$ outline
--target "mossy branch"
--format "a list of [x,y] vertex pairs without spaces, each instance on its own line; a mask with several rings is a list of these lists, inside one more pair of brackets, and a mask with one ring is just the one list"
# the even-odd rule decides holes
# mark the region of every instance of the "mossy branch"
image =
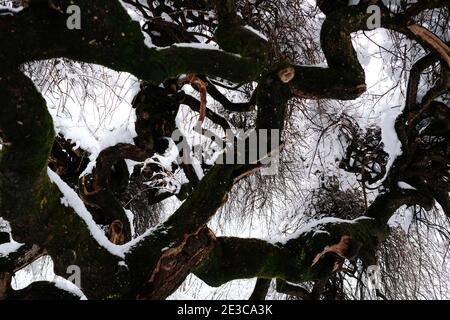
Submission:
[[269,242],[261,239],[228,237],[218,237],[208,259],[195,270],[194,274],[211,286],[219,286],[232,280],[253,278],[276,279],[297,283],[322,279],[340,270],[342,264],[345,259],[353,260],[357,257],[370,260],[375,248],[388,234],[387,221],[401,205],[411,205],[416,203],[420,197],[417,192],[410,190],[401,190],[379,196],[368,209],[365,216],[351,221],[324,220],[322,223],[318,222],[296,235],[292,236],[285,242]]

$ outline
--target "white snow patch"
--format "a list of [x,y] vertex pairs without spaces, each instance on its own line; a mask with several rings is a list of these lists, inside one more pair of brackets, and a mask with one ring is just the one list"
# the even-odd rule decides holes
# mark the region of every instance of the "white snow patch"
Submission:
[[[242,58],[242,56],[238,54],[228,52],[221,49],[216,45],[209,44],[203,43],[177,43],[172,45],[172,47],[189,48],[204,50],[209,50],[227,53],[227,54],[240,58]],[[160,49],[158,50],[164,49],[171,48],[169,47],[162,47],[157,49]]]
[[135,236],[134,219],[134,215],[132,211],[128,209],[125,209],[125,213],[129,221],[131,232],[131,237],[134,238]]
[[134,144],[134,138],[137,134],[133,126],[125,125],[127,126],[122,126],[112,131],[105,133],[102,138],[98,141],[89,136],[87,137],[94,140],[95,149],[92,146],[88,149],[91,153],[89,157],[90,161],[86,168],[82,173],[81,176],[92,173],[93,168],[95,167],[97,158],[101,151],[105,150],[106,148],[114,146],[120,143]]
[[368,219],[374,219],[372,218],[364,216],[357,218],[353,220],[347,220],[331,217],[327,217],[314,221],[312,221],[306,225],[296,232],[286,237],[275,239],[273,238],[267,241],[276,245],[279,244],[286,244],[289,240],[296,239],[302,235],[314,231],[314,236],[315,234],[327,232],[321,228],[328,224],[341,224],[343,223],[352,224],[356,223],[361,220]]
[[389,108],[385,109],[381,116],[381,120],[380,124],[382,137],[381,140],[384,145],[384,151],[390,156],[386,165],[386,173],[379,183],[383,182],[387,176],[394,162],[398,156],[402,155],[402,145],[397,135],[395,128],[395,124],[397,117],[403,112],[403,107],[399,107]]
[[86,208],[82,201],[73,189],[69,186],[54,172],[49,168],[47,168],[48,175],[50,180],[57,185],[63,196],[61,200],[62,204],[71,207],[86,224],[93,237],[98,243],[112,254],[121,258],[124,259],[127,252],[144,239],[157,230],[163,233],[167,233],[167,230],[161,230],[164,226],[160,225],[149,229],[141,235],[123,245],[118,245],[111,243],[104,233],[94,221],[90,213]]
[[111,243],[104,233],[97,225],[93,220],[92,216],[86,208],[84,204],[75,191],[71,188],[54,172],[50,169],[49,167],[47,171],[50,180],[55,184],[56,184],[64,196],[61,200],[61,203],[68,207],[73,208],[76,213],[80,216],[87,225],[89,230],[94,238],[100,245],[106,249],[112,254],[122,258],[124,258],[124,250],[123,246],[119,246]]
[[10,12],[8,12],[0,13],[0,15],[8,15],[13,13],[17,13],[21,12],[24,8],[23,6],[15,7],[17,8],[12,7],[12,3],[11,1],[10,3],[11,5],[0,5],[0,10],[6,10]]
[[191,296],[178,291],[177,291],[172,294],[172,295],[167,298],[167,300],[196,300],[195,298]]
[[17,251],[22,245],[24,244],[13,241],[11,242],[0,244],[0,257],[6,257],[10,254]]
[[398,182],[398,187],[402,189],[409,190],[418,190],[409,184],[405,182],[401,181]]
[[410,208],[401,208],[389,219],[388,224],[391,227],[399,227],[406,233],[408,233],[412,222],[413,221],[414,213]]
[[75,284],[60,276],[55,275],[55,276],[52,282],[54,283],[55,287],[59,288],[60,289],[71,293],[76,296],[80,297],[80,300],[87,300],[86,296],[84,294],[81,289],[76,286]]
[[244,25],[244,28],[254,33],[255,34],[259,37],[266,41],[268,41],[268,38],[261,32],[257,30],[250,26],[246,25],[245,27]]

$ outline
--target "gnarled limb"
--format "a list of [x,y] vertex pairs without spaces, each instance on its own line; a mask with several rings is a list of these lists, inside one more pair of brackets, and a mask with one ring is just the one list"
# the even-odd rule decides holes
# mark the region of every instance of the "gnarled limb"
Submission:
[[[69,5],[76,4],[81,8],[81,20],[83,24],[81,30],[69,30],[66,26],[66,20],[67,16],[46,8],[27,8],[13,15],[5,15],[0,17],[0,42],[10,44],[0,50],[3,54],[14,59],[13,63],[17,65],[29,61],[53,58],[62,56],[76,60],[103,65],[118,71],[125,71],[135,75],[139,78],[157,84],[181,74],[190,73],[196,73],[225,78],[237,82],[243,82],[248,81],[258,75],[261,66],[253,60],[218,50],[176,45],[163,49],[150,48],[146,45],[138,23],[131,20],[119,1],[101,0],[95,2],[84,0],[72,1],[64,0],[61,7],[66,9]],[[204,58],[198,60],[199,55]]]
[[255,285],[254,289],[250,297],[249,296],[249,300],[265,300],[266,297],[271,283],[272,279],[270,279],[258,278]]
[[[366,216],[350,221],[325,221],[320,225],[320,221],[304,231],[284,242],[270,242],[252,238],[218,237],[213,250],[207,259],[193,273],[211,286],[219,286],[229,281],[237,279],[247,279],[256,277],[268,279],[275,278],[295,283],[324,279],[340,269],[344,259],[353,260],[357,256],[364,260],[366,256],[370,257],[373,250],[380,241],[384,239],[388,232],[387,221],[400,206],[416,204],[420,197],[417,192],[409,190],[403,190],[383,195],[378,197],[366,212]],[[430,204],[420,203],[425,207],[430,208]]]
[[416,109],[417,103],[417,96],[420,79],[422,72],[433,64],[438,60],[437,56],[433,53],[430,53],[420,59],[416,62],[414,64],[411,69],[409,78],[408,83],[405,106],[410,115],[408,116],[409,120],[411,118],[411,113]]
[[[151,297],[161,295],[155,288],[153,292],[149,292],[149,287],[145,284],[152,283],[151,278],[159,277],[159,275],[153,275],[155,268],[162,263],[164,259],[161,250],[165,248],[175,248],[177,252],[183,252],[185,247],[189,247],[189,243],[188,239],[196,239],[196,235],[199,234],[209,220],[227,199],[227,195],[233,184],[233,171],[240,166],[237,165],[216,165],[211,169],[199,183],[195,189],[180,207],[167,221],[157,228],[154,232],[138,243],[126,254],[126,261],[132,276],[130,290],[130,296],[142,295]],[[206,256],[200,255],[198,260],[194,260],[195,264],[200,263]],[[184,277],[188,274],[183,272],[178,274]],[[215,192],[211,194],[210,189],[214,188]],[[206,198],[204,194],[210,194]],[[170,293],[165,290],[164,294]],[[219,184],[215,183],[220,180]]]
[[[49,181],[46,167],[54,137],[52,121],[44,100],[28,78],[15,68],[2,65],[0,75],[0,98],[4,102],[0,109],[0,125],[4,142],[0,162],[0,211],[3,217],[9,221],[16,241],[26,244],[24,248],[36,245],[51,256],[55,264],[55,270],[57,274],[65,275],[67,266],[73,264],[80,265],[83,275],[83,284],[89,296],[104,297],[117,289],[118,279],[116,281],[117,263],[119,258],[112,255],[104,248],[100,247],[88,230],[85,223],[72,210],[61,204],[61,194],[57,187]],[[20,255],[11,261],[11,269],[22,259]],[[98,270],[105,271],[100,274]]]
[[7,300],[80,300],[80,297],[70,292],[57,287],[55,283],[44,281],[38,281],[32,283],[24,289],[16,290],[10,289],[7,295]]
[[447,68],[450,68],[450,49],[445,42],[444,42],[438,37],[434,34],[425,28],[417,24],[414,24],[407,27],[416,37],[420,39],[436,52],[445,63],[447,66]]
[[[99,222],[110,226],[109,235],[110,240],[116,244],[122,244],[131,240],[131,232],[130,225],[125,210],[113,194],[112,168],[120,161],[127,159],[142,162],[151,156],[135,145],[125,144],[119,144],[105,149],[97,156],[96,165],[91,174],[81,177],[79,185],[80,195],[85,203],[102,211],[102,216]],[[126,183],[128,182],[129,173],[125,166],[124,178]]]
[[[241,25],[231,0],[216,0],[220,24],[215,36],[221,48],[229,51],[176,45],[160,50],[146,46],[138,24],[132,21],[118,1],[104,0],[94,1],[74,1],[81,7],[83,26],[82,30],[67,30],[64,14],[46,7],[30,7],[21,12],[0,17],[0,41],[9,45],[0,49],[0,75],[0,97],[7,102],[2,108],[0,122],[4,148],[1,154],[0,205],[19,240],[45,248],[55,261],[57,272],[62,274],[66,265],[76,263],[82,267],[85,290],[89,297],[114,298],[121,297],[162,298],[171,293],[193,267],[199,266],[196,272],[209,283],[216,285],[236,278],[263,277],[299,281],[321,278],[338,270],[344,258],[350,259],[358,252],[370,251],[384,234],[387,220],[400,204],[420,202],[418,193],[379,196],[366,214],[377,219],[324,225],[326,233],[305,232],[283,244],[273,244],[259,239],[214,238],[204,226],[227,199],[227,195],[234,183],[255,169],[255,165],[215,165],[190,196],[170,218],[156,230],[139,241],[125,256],[129,270],[125,272],[117,265],[120,259],[98,245],[78,216],[60,204],[61,195],[48,179],[45,169],[53,138],[52,123],[42,98],[33,87],[31,82],[15,69],[22,62],[63,56],[80,61],[100,64],[119,71],[126,71],[155,84],[183,73],[193,73],[222,78],[237,82],[260,81],[256,96],[258,107],[257,129],[283,129],[286,104],[291,97],[353,99],[365,90],[364,73],[349,39],[351,32],[366,29],[368,0],[356,6],[331,9],[322,28],[321,41],[329,68],[294,66],[283,63],[264,70],[268,45],[266,41]],[[404,20],[383,9],[383,26],[412,35]],[[104,178],[97,180],[97,186],[106,184],[112,161],[107,160]],[[141,140],[137,145],[146,151],[154,147]],[[238,261],[230,258],[236,251],[247,258]],[[392,188],[397,181],[387,179],[386,185]],[[426,194],[422,205],[429,207],[429,198]],[[14,157],[24,162],[15,165]],[[205,262],[212,243],[214,247]],[[73,1],[60,1],[66,6]],[[26,113],[19,109],[26,105]],[[178,266],[177,261],[187,262]]]

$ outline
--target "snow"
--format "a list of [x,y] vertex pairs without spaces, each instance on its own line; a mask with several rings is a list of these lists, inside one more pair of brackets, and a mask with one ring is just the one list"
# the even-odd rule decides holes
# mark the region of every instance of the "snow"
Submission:
[[125,256],[123,247],[111,243],[104,233],[97,225],[93,220],[92,216],[86,208],[83,202],[79,197],[75,191],[71,188],[54,172],[48,167],[48,174],[49,178],[53,183],[57,185],[63,196],[61,203],[68,207],[71,207],[86,224],[93,237],[100,245],[106,249],[112,254],[122,258],[126,257]]
[[12,289],[17,290],[22,289],[26,287],[31,283],[35,281],[52,281],[55,275],[54,273],[53,262],[50,256],[46,255],[39,258],[32,262],[32,263],[17,271],[15,273],[12,278],[11,285]]
[[0,257],[6,257],[10,254],[17,251],[19,248],[23,246],[23,244],[13,241],[11,242],[0,244]]
[[198,158],[192,157],[192,161],[191,164],[199,180],[203,179],[204,175],[204,173],[201,167],[201,163],[196,159]]
[[406,233],[408,233],[414,217],[414,213],[412,209],[405,206],[401,208],[389,219],[388,224],[391,227],[399,227]]
[[163,12],[161,15],[161,17],[164,21],[169,22],[173,22],[173,20],[167,13]]
[[191,296],[181,292],[177,291],[172,294],[172,295],[167,298],[167,300],[196,300],[195,298]]
[[124,143],[133,144],[133,138],[137,136],[137,134],[134,130],[134,126],[132,130],[131,128],[127,126],[123,126],[119,128],[112,131],[111,131],[103,136],[99,143],[100,144],[100,148],[103,150],[109,147],[114,146],[120,143]]
[[147,34],[147,33],[142,30],[142,26],[146,23],[144,19],[137,9],[121,0],[119,0],[119,2],[130,17],[131,19],[139,24],[141,32],[144,38],[144,43],[147,47],[152,49],[157,47],[152,43],[151,37]]
[[60,289],[71,293],[76,296],[77,296],[82,300],[87,300],[86,296],[84,294],[80,288],[79,288],[73,283],[60,276],[55,275],[52,281],[56,287]]
[[[376,187],[382,183],[386,178],[394,162],[402,153],[402,146],[395,129],[395,122],[399,115],[403,112],[404,104],[404,98],[403,93],[406,85],[401,77],[395,70],[396,65],[391,65],[385,62],[391,59],[388,53],[380,51],[380,47],[390,49],[393,44],[387,31],[383,29],[378,29],[368,32],[359,32],[354,34],[353,43],[356,49],[358,55],[358,59],[364,68],[366,77],[367,91],[361,98],[357,99],[358,105],[351,105],[358,112],[354,112],[360,117],[359,124],[363,129],[372,124],[378,125],[381,129],[381,141],[384,145],[383,149],[389,156],[386,168],[386,175],[372,187]],[[374,101],[369,99],[372,95],[378,98]]]
[[72,188],[71,188],[54,172],[49,167],[47,171],[50,180],[57,186],[63,195],[60,203],[72,208],[75,212],[86,224],[91,234],[98,244],[107,250],[112,254],[123,259],[124,259],[127,252],[137,244],[157,230],[161,230],[162,226],[161,225],[157,227],[148,229],[145,233],[123,245],[118,245],[111,243],[104,233],[95,222],[92,217],[92,216],[86,208],[83,202]]
[[[193,129],[193,125],[190,121],[186,124],[184,123],[188,117],[189,112],[191,112],[189,108],[186,105],[186,109],[180,108],[175,120],[178,132],[180,134],[184,137],[183,140],[185,147],[182,161],[191,165],[200,181],[204,177],[204,173],[202,169],[200,161],[194,156],[193,149],[194,151],[193,145],[200,145],[204,138],[202,135],[196,135],[195,130],[191,130],[192,127]],[[178,147],[182,147],[181,145]]]
[[202,43],[176,43],[172,45],[174,46],[172,47],[176,47],[191,48],[208,50],[222,51],[223,50],[219,49],[217,45]]
[[57,134],[62,134],[66,139],[70,139],[75,145],[73,149],[80,148],[87,151],[92,154],[96,154],[99,153],[100,147],[98,142],[92,134],[92,133],[87,130],[85,125],[80,124],[78,125],[74,124],[73,120],[69,118],[63,117],[58,116],[51,111],[54,120],[55,130]]
[[227,300],[248,299],[252,292],[257,278],[231,281],[218,287],[211,287],[207,285],[193,274],[190,274],[177,291],[167,298],[167,300]]
[[[109,128],[99,127],[99,122],[103,125],[105,121],[99,116],[90,116],[98,105],[104,102],[100,101],[88,105],[81,109],[74,102],[67,106],[72,116],[66,118],[62,113],[52,112],[58,129],[68,137],[76,137],[75,141],[83,148],[92,153],[91,158],[90,170],[95,164],[95,159],[99,152],[105,148],[119,142],[130,143],[135,135],[133,126],[123,122],[127,114],[132,113],[129,102],[125,102],[120,110],[112,111]],[[333,218],[326,218],[306,224],[303,228],[286,237],[282,234],[274,237],[270,235],[279,233],[278,229],[283,212],[272,213],[259,209],[250,220],[238,219],[224,224],[219,215],[212,220],[211,226],[217,235],[235,235],[241,237],[254,237],[264,239],[268,238],[271,243],[282,243],[303,233],[313,231],[313,236],[326,232],[322,227],[328,223],[354,223],[350,221]],[[254,279],[233,281],[219,288],[210,288],[192,275],[186,282],[192,284],[193,289],[181,292],[183,288],[176,292],[172,298],[183,297],[186,293],[189,297],[202,298],[227,298],[248,297],[254,283]],[[359,104],[352,102],[355,113],[363,121],[369,118],[371,122],[376,122],[383,118],[384,127],[383,131],[387,131],[385,147],[389,150],[392,160],[397,156],[398,152],[395,148],[395,144],[389,144],[397,136],[392,134],[395,112],[400,112],[402,108],[394,108],[395,99],[385,99],[375,108],[363,101]],[[388,88],[393,83],[385,80],[383,60],[373,57],[377,49],[361,35],[357,48],[358,56],[363,63],[367,76],[367,81],[371,92],[377,93]],[[91,216],[77,195],[73,192],[71,204],[82,213],[77,212],[85,221],[97,242],[119,257],[123,258],[126,252],[137,243],[153,233],[155,229],[151,229],[128,244],[121,246],[112,245],[101,230],[92,220]],[[190,146],[201,144],[205,141],[204,137],[192,131],[193,126],[198,116],[186,106],[182,106],[176,119],[177,125],[182,131]],[[151,159],[169,168],[173,159],[177,154],[177,149],[172,147],[165,155]],[[338,144],[324,143],[321,147],[332,149],[328,157],[320,160],[328,161],[342,154],[342,149]],[[227,97],[236,102],[243,101],[245,95],[219,88]],[[215,46],[201,44],[179,44],[175,46],[211,50],[221,50]],[[167,201],[174,205],[160,214],[166,218],[181,204],[173,197]],[[200,179],[204,176],[199,162],[190,154],[191,160]],[[310,190],[314,184],[310,179],[305,179],[299,187],[305,190]],[[131,92],[135,93],[139,88],[138,81],[124,83],[124,87],[132,86]],[[216,107],[216,101],[208,95],[208,107],[213,111]],[[382,42],[385,35],[381,32],[373,34],[372,38]],[[275,215],[273,223],[265,225],[265,216]],[[195,94],[195,90],[185,85],[183,89],[189,94]],[[137,163],[127,159],[131,174],[132,167]],[[307,141],[314,141],[311,145],[315,146],[314,136],[310,136]],[[315,63],[316,66],[326,66],[326,63]],[[70,190],[68,196],[63,192],[65,198],[70,198]],[[125,261],[119,261],[119,265],[124,265]],[[126,213],[131,220],[131,212]],[[349,175],[340,174],[347,179]],[[194,289],[202,291],[195,294]],[[319,167],[323,164],[316,161]],[[260,214],[261,218],[254,218]],[[131,102],[131,97],[126,100]],[[296,223],[291,220],[291,225]],[[338,109],[336,114],[342,111]],[[129,121],[134,122],[132,117]]]
[[[36,64],[50,63],[62,69],[50,77],[62,77],[60,87],[56,88],[49,88],[47,82],[31,74],[32,79],[46,100],[54,125],[56,133],[62,135],[75,144],[74,149],[79,148],[87,151],[90,155],[90,160],[94,161],[102,149],[120,142],[125,143],[132,143],[136,133],[134,128],[135,114],[131,106],[132,100],[140,88],[139,81],[129,74],[116,72],[97,65],[83,65],[76,62],[69,62],[65,60],[58,59],[47,62],[40,62]],[[85,85],[85,80],[89,78],[89,86]],[[89,170],[96,164],[90,163]],[[68,88],[63,91],[59,88]]]
[[10,12],[8,12],[0,13],[0,15],[8,15],[13,13],[17,13],[21,12],[24,8],[23,6],[16,7],[12,7],[12,2],[8,1],[7,3],[6,1],[6,5],[1,5],[0,3],[0,10],[6,10]]
[[[344,220],[330,217],[304,224],[302,206],[306,194],[317,186],[314,172],[321,174],[334,174],[348,186],[357,185],[353,175],[336,169],[335,159],[341,158],[344,150],[342,145],[332,138],[336,131],[330,131],[330,137],[319,139],[308,131],[307,124],[299,119],[299,123],[305,131],[304,153],[306,160],[299,164],[298,174],[301,179],[296,186],[299,190],[295,202],[288,204],[299,206],[295,216],[291,215],[283,206],[288,206],[283,198],[267,199],[274,202],[275,209],[256,209],[245,217],[240,217],[234,220],[223,218],[220,212],[214,217],[209,225],[217,235],[228,235],[266,239],[275,244],[284,243],[305,233],[312,232],[313,237],[326,232],[323,227],[331,223],[353,223],[358,220]],[[388,172],[397,157],[402,154],[401,145],[394,128],[395,120],[401,112],[404,99],[401,93],[402,88],[385,95],[375,102],[369,99],[372,94],[378,98],[403,79],[399,79],[386,52],[381,52],[380,45],[390,50],[393,46],[386,40],[389,36],[384,30],[378,29],[371,32],[353,34],[354,43],[359,59],[365,70],[368,92],[355,101],[346,102],[347,109],[342,108],[341,104],[327,102],[335,111],[336,117],[344,111],[356,119],[363,129],[372,124],[379,124],[382,129],[382,140],[385,150],[389,155]],[[69,92],[70,99],[62,104],[68,113],[61,112],[60,102],[62,98],[52,99],[53,92],[42,91],[48,103],[57,131],[74,141],[76,145],[91,153],[89,168],[83,173],[88,173],[95,165],[95,159],[100,151],[119,142],[131,143],[134,136],[133,118],[129,119],[129,114],[134,114],[130,106],[131,99],[124,99],[119,108],[106,111],[111,117],[103,117],[96,109],[110,106],[112,101],[90,101],[86,104],[77,100],[81,94],[75,91]],[[255,279],[233,281],[217,288],[207,286],[191,274],[184,284],[169,299],[247,298],[251,292]],[[98,243],[117,256],[123,258],[126,252],[137,243],[153,233],[156,229],[149,229],[142,235],[125,245],[121,246],[112,245],[101,230],[92,220],[91,216],[78,196],[53,173],[49,172],[49,176],[63,193],[63,203],[72,207],[86,223],[91,233]],[[182,130],[191,147],[205,142],[205,138],[191,132],[192,124],[190,117],[197,119],[198,115],[185,111],[184,105],[177,116],[177,126],[190,129]],[[411,211],[402,210],[390,219],[390,225],[399,225],[407,231],[413,218]],[[130,89],[129,97],[133,97],[139,88],[138,82],[113,82],[109,76],[105,82],[114,88],[121,87]],[[177,150],[172,148],[163,156],[157,156],[153,160],[169,170]],[[217,46],[203,43],[182,43],[173,46],[206,50],[221,50]],[[165,201],[169,204],[161,214],[166,219],[181,203],[173,196]],[[132,7],[120,1],[131,18],[142,26],[144,20]],[[75,80],[85,76],[69,72],[65,64],[59,64],[54,67],[67,75],[67,80]],[[219,88],[231,101],[239,102],[244,100],[243,94]],[[18,244],[8,243],[0,246],[0,256],[18,249]],[[204,177],[199,161],[189,154],[190,159],[199,178]],[[216,102],[208,95],[208,108],[218,110]],[[155,48],[149,36],[143,32],[145,43],[149,48]],[[326,67],[326,62],[310,63],[305,58],[304,65]],[[397,185],[403,189],[415,189],[405,182],[401,181]],[[126,160],[130,174],[137,162]],[[266,40],[266,37],[249,26],[244,27]],[[317,144],[319,156],[312,158],[311,151]],[[102,87],[95,92],[100,96],[110,89]],[[312,171],[311,176],[303,177],[301,171]],[[127,210],[126,213],[131,223],[133,217],[132,212]],[[314,102],[308,101],[305,105],[314,109]],[[291,229],[280,232],[284,223]],[[350,5],[358,4],[360,0],[349,0]],[[309,5],[316,7],[316,1],[308,0]],[[126,262],[122,260],[117,263],[126,268]],[[369,201],[375,196],[375,192],[368,195]],[[96,67],[101,75],[105,69]],[[319,122],[324,119],[317,117],[312,120]],[[123,123],[127,116],[131,124]],[[123,97],[123,92],[115,92],[118,96]],[[235,216],[241,213],[230,210]],[[238,120],[241,114],[234,114]],[[170,16],[162,17],[170,21]],[[300,227],[299,231],[290,231]],[[62,82],[64,86],[69,82]],[[319,20],[324,18],[320,15]]]
[[65,291],[69,292],[83,300],[87,300],[81,289],[77,287],[74,283],[54,273],[54,264],[50,256],[46,255],[39,258],[20,270],[16,271],[12,279],[11,284],[12,289],[19,290],[29,286],[32,282],[43,281],[54,283],[55,287]]
[[[86,168],[81,175],[82,176],[91,173],[96,164],[96,160],[101,151],[106,149],[106,148],[114,146],[120,143],[134,144],[134,139],[137,135],[134,129],[134,126],[131,127],[127,125],[108,132],[104,134],[100,141],[94,139],[88,135],[83,138],[86,140],[80,140],[83,141],[95,140],[91,143],[93,143],[88,149],[91,153],[89,157],[90,162]],[[73,132],[71,136],[74,136]]]
[[344,224],[342,223],[353,224],[358,222],[361,220],[369,219],[370,220],[374,218],[363,216],[352,220],[347,220],[331,217],[326,217],[318,220],[312,221],[308,223],[299,230],[293,234],[286,237],[278,238],[280,239],[272,238],[271,240],[267,241],[276,245],[281,244],[286,244],[289,240],[296,239],[302,235],[314,231],[314,235],[325,232],[327,232],[321,228],[328,224]]
[[244,25],[244,28],[252,32],[262,39],[266,41],[268,41],[268,38],[261,32],[257,30],[250,26],[246,25],[245,27]]
[[1,217],[0,218],[0,232],[4,232],[11,233],[11,227],[8,221],[6,220]]
[[398,187],[402,189],[409,190],[418,190],[407,183],[402,181],[399,181],[398,183]]
[[168,148],[164,154],[164,155],[155,154],[152,158],[146,160],[145,163],[156,163],[164,168],[169,171],[173,170],[172,169],[172,164],[176,159],[178,155],[178,149],[176,145],[171,138],[168,142],[169,144]]
[[386,178],[394,162],[398,156],[402,155],[402,146],[395,129],[395,123],[397,118],[403,111],[403,107],[397,106],[399,107],[389,108],[385,109],[381,116],[381,122],[380,124],[382,136],[381,140],[384,145],[384,151],[390,156],[386,165],[386,174],[378,183],[383,182]]
[[129,221],[129,223],[131,230],[131,237],[134,238],[136,233],[135,234],[134,221],[134,215],[132,211],[128,209],[125,209],[125,213]]
[[[210,50],[214,51],[223,52],[236,57],[238,58],[242,58],[242,56],[238,54],[225,51],[221,49],[216,45],[203,43],[176,43],[171,46],[173,47],[186,48],[190,48],[204,50]],[[165,47],[163,48],[157,48],[160,49],[165,49],[169,47]]]

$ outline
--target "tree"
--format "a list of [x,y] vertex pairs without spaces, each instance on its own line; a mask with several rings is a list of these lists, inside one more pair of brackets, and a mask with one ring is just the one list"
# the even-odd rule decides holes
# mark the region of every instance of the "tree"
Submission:
[[[42,1],[4,1],[0,14],[0,142],[0,215],[10,223],[12,236],[22,246],[5,256],[0,256],[0,297],[8,299],[35,298],[75,298],[51,282],[35,282],[23,290],[13,290],[9,282],[14,273],[44,255],[51,257],[56,274],[67,277],[67,267],[75,265],[81,269],[83,293],[90,299],[164,299],[173,293],[189,274],[194,274],[209,285],[218,286],[236,279],[258,278],[252,298],[264,298],[273,278],[278,291],[305,299],[337,297],[345,261],[362,270],[376,263],[380,251],[387,254],[379,259],[381,265],[391,256],[381,249],[390,233],[388,222],[401,206],[420,207],[430,216],[436,202],[440,207],[436,214],[450,215],[449,184],[449,118],[448,99],[450,50],[443,35],[448,31],[448,1],[431,0],[418,2],[402,1],[397,5],[371,0],[348,6],[348,1],[317,1],[317,9],[301,1],[242,1],[238,0],[186,1],[51,0]],[[297,153],[284,139],[293,130],[292,108],[308,101],[340,100],[349,101],[359,98],[367,90],[364,71],[352,43],[352,33],[374,29],[367,21],[379,12],[381,26],[391,32],[405,61],[413,61],[402,110],[391,129],[401,143],[401,154],[394,158],[384,150],[381,135],[384,128],[362,129],[345,115],[334,121],[329,111],[329,123],[321,129],[320,138],[331,130],[339,129],[345,134],[348,146],[339,167],[358,176],[362,190],[342,191],[331,177],[322,177],[323,182],[311,196],[310,209],[304,217],[309,225],[282,241],[274,242],[253,238],[216,236],[207,225],[230,198],[256,185],[261,193],[272,178],[260,175],[266,157],[280,152],[285,161]],[[117,143],[91,155],[60,134],[56,135],[46,102],[30,78],[29,62],[61,58],[132,74],[142,82],[133,102],[136,135],[131,143]],[[245,162],[219,163],[206,161],[205,154],[196,155],[202,166],[190,161],[174,162],[169,169],[148,160],[157,155],[164,155],[169,148],[168,138],[180,127],[175,118],[182,104],[199,113],[198,125],[209,120],[221,129],[256,129],[259,151],[266,150],[251,162],[251,141],[245,140]],[[184,202],[161,224],[149,208],[174,195]],[[161,184],[171,184],[167,176],[181,170],[188,179],[178,187],[161,192]],[[78,12],[66,9],[74,5],[79,8],[81,28],[68,28],[68,19]],[[241,91],[248,101],[232,101],[224,92],[224,88]],[[281,133],[276,149],[272,148],[274,138],[263,140],[262,132],[277,130]],[[133,234],[126,209],[133,211],[140,236]],[[321,48],[327,66],[302,65],[299,59],[307,56],[311,63],[322,61]],[[221,105],[220,113],[209,109],[206,101],[212,98]],[[227,152],[231,154],[238,146],[238,139],[229,139]],[[199,97],[181,90],[185,84],[190,84]],[[368,187],[376,183],[378,192],[367,195]],[[402,50],[405,43],[416,46],[405,54]],[[320,41],[315,41],[314,28],[320,29]],[[126,160],[137,162],[130,173]],[[322,16],[324,21],[320,24],[310,16]],[[348,207],[348,198],[356,199],[354,205]],[[180,134],[177,143],[189,140]],[[89,163],[88,156],[95,156],[95,161]],[[190,158],[189,152],[179,158]]]

